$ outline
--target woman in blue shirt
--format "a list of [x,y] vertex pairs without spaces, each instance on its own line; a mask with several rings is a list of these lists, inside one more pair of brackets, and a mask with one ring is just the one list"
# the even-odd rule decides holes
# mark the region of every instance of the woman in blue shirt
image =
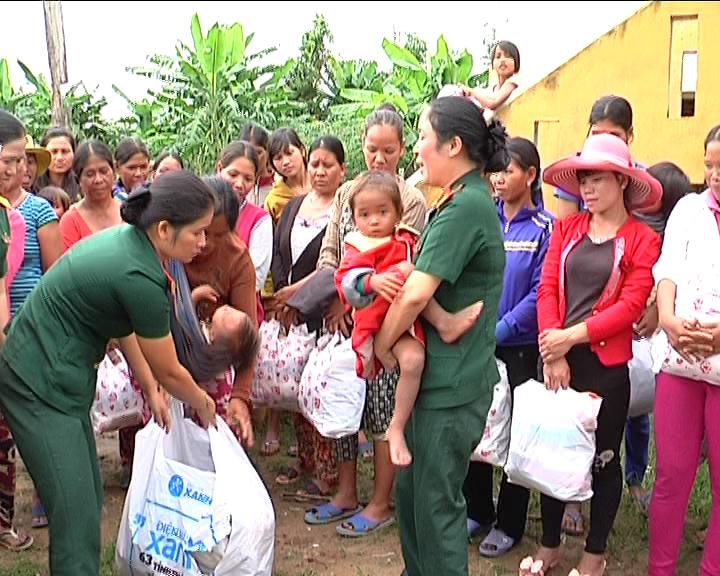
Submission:
[[[534,144],[525,138],[512,138],[506,143],[511,160],[506,169],[491,176],[495,190],[499,197],[497,208],[503,232],[506,258],[503,286],[496,327],[496,356],[506,364],[509,383],[512,389],[532,378],[536,378],[539,354],[536,297],[541,271],[552,230],[553,216],[543,208],[539,154]],[[495,526],[481,544],[479,550],[481,555],[491,557],[503,555],[522,539],[525,529],[529,496],[528,489],[507,482],[507,477],[503,475],[496,514],[493,498],[493,473],[490,464],[471,462],[464,488],[468,511],[468,529],[471,535],[482,524],[490,524],[496,516]]]

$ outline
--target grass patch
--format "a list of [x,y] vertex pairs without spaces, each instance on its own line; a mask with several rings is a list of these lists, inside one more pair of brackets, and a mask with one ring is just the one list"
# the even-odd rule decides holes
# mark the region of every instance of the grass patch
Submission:
[[101,555],[101,559],[100,576],[115,576],[116,572],[114,567],[115,553],[115,544],[112,543],[105,546],[102,551]]
[[39,576],[45,573],[45,566],[37,564],[31,561],[26,558],[22,558],[17,561],[14,566],[7,568],[0,568],[0,576]]

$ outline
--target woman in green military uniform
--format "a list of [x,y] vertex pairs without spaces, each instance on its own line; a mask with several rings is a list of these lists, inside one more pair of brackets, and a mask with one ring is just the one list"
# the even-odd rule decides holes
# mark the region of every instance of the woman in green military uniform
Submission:
[[426,183],[447,189],[445,195],[437,202],[422,236],[414,270],[391,306],[375,342],[375,353],[388,369],[397,365],[389,349],[407,331],[433,296],[447,312],[456,312],[478,301],[485,302],[478,322],[455,344],[445,344],[431,325],[424,322],[426,334],[426,364],[412,417],[406,429],[406,440],[413,457],[413,464],[397,473],[396,501],[405,569],[408,576],[466,576],[468,572],[466,513],[462,489],[472,451],[481,439],[494,385],[499,381],[495,358],[495,325],[504,272],[503,237],[494,204],[483,173],[502,170],[508,163],[504,129],[496,122],[486,125],[481,110],[462,96],[434,100],[421,117],[418,148]]
[[161,262],[172,257],[187,262],[200,252],[205,242],[205,230],[212,220],[214,202],[211,190],[197,177],[187,172],[170,172],[130,196],[121,210],[127,224],[109,229],[84,240],[59,260],[43,277],[12,322],[0,358],[0,403],[20,452],[48,513],[50,532],[50,566],[52,575],[95,576],[99,573],[102,488],[89,412],[95,394],[96,368],[110,339],[118,338],[131,366],[150,398],[154,415],[162,426],[170,424],[157,384],[195,409],[204,427],[214,423],[216,405],[178,362],[170,330],[169,284]]

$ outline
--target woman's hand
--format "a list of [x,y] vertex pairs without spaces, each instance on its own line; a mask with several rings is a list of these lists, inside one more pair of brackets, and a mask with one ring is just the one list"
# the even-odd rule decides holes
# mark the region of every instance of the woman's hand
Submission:
[[540,334],[539,341],[540,353],[545,363],[553,362],[561,358],[564,358],[574,343],[569,329],[549,329]]
[[351,333],[352,321],[350,314],[346,312],[343,304],[338,297],[329,308],[325,317],[326,325],[329,332],[334,334],[340,331],[345,338],[349,337]]
[[387,302],[392,303],[395,298],[402,287],[404,283],[398,276],[387,271],[386,273],[372,274],[369,281],[369,285],[373,292],[386,300]]
[[192,290],[191,297],[194,307],[197,308],[200,303],[207,302],[214,304],[218,302],[220,295],[213,287],[208,284],[204,284],[199,286]]
[[171,420],[169,405],[169,396],[166,391],[158,386],[152,386],[150,392],[146,396],[149,408],[156,423],[167,432],[170,432]]
[[546,361],[544,363],[543,372],[545,387],[549,390],[558,391],[560,388],[567,389],[570,383],[570,367],[565,357],[564,356],[550,362]]
[[294,296],[297,290],[297,285],[291,285],[283,288],[274,293],[274,300],[276,308],[281,308],[286,305],[289,300]]
[[199,395],[199,399],[196,404],[192,406],[198,417],[202,426],[206,429],[211,425],[216,426],[215,417],[216,419],[216,406],[214,400],[204,391],[202,389]]
[[713,352],[713,339],[712,328],[707,329],[703,329],[697,321],[688,321],[673,315],[660,323],[662,328],[668,336],[671,345],[681,357],[691,364],[695,363],[712,354]]
[[720,354],[720,323],[703,323],[705,324],[700,324],[700,328],[705,332],[709,334],[712,338],[712,350],[711,355]]
[[643,338],[651,338],[657,329],[659,320],[657,304],[653,303],[644,310],[639,322],[633,325],[633,329],[637,335]]
[[254,436],[251,416],[248,404],[244,401],[238,398],[232,398],[229,403],[228,410],[228,418],[231,423],[235,423],[239,426],[242,445],[247,448],[251,448],[254,444]]
[[276,319],[283,325],[286,330],[289,330],[291,326],[295,325],[298,320],[298,312],[296,309],[286,305],[276,311]]

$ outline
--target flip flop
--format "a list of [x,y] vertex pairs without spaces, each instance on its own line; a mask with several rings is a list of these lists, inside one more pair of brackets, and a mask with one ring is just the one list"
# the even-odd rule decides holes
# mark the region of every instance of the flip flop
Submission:
[[264,442],[260,450],[260,454],[264,456],[271,456],[279,452],[280,448],[280,440],[270,440]]
[[550,565],[544,571],[544,562],[541,560],[534,560],[532,556],[527,556],[521,562],[519,568],[519,576],[547,576],[560,562],[555,562],[554,564]]
[[275,482],[280,485],[289,485],[295,483],[299,479],[301,474],[299,470],[290,466],[281,468],[278,474],[275,479]]
[[362,513],[358,513],[336,527],[336,531],[339,535],[350,538],[356,538],[363,537],[394,524],[395,520],[393,515],[381,521],[374,521],[362,515]]
[[29,534],[19,532],[11,528],[9,529],[5,529],[0,532],[0,544],[9,550],[18,552],[30,548],[34,542],[34,538]]
[[339,508],[330,502],[310,508],[306,512],[304,518],[305,523],[312,525],[318,525],[331,523],[349,518],[362,510],[362,506],[357,506],[353,508]]
[[652,495],[652,492],[644,492],[641,496],[634,498],[642,514],[647,517],[649,513],[649,508]]
[[514,539],[506,535],[503,531],[496,528],[493,528],[479,546],[479,552],[483,557],[496,558],[502,556],[512,549],[515,544]]
[[33,529],[38,529],[43,528],[48,526],[48,521],[47,514],[41,502],[37,502],[32,505],[32,509],[31,513],[32,517],[31,521],[31,525]]
[[323,492],[319,486],[315,482],[311,480],[303,489],[297,490],[296,496],[300,498],[319,499],[323,499],[328,500],[331,495],[331,491]]
[[571,536],[581,536],[585,534],[584,525],[584,518],[580,510],[570,509],[566,508],[563,515],[562,526],[562,532]]

